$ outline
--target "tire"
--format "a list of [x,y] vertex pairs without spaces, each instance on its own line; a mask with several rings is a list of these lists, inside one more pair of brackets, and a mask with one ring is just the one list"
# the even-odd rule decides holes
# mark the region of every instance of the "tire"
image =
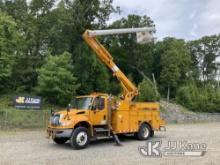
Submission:
[[138,132],[137,135],[136,135],[139,140],[147,140],[150,136],[151,138],[152,132],[152,131],[151,127],[147,124],[142,124],[140,127]]
[[84,127],[78,127],[73,131],[70,141],[70,145],[75,149],[82,149],[86,148],[89,143],[89,136],[88,129]]
[[54,138],[53,141],[57,144],[63,144],[69,139],[67,138]]

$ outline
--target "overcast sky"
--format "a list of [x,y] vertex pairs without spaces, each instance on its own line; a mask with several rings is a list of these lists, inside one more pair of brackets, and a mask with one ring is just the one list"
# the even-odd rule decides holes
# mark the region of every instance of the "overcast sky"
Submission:
[[156,37],[159,39],[169,36],[186,39],[186,40],[190,40],[197,39],[205,35],[209,35],[216,34],[220,33],[220,0],[114,0],[113,3],[114,6],[119,6],[122,12],[121,15],[112,14],[110,18],[110,22],[130,14],[146,15],[151,17],[156,25]]

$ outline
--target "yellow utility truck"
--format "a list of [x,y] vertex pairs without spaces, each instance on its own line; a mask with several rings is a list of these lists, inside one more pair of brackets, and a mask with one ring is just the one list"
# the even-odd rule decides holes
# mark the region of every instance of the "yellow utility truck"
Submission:
[[[155,102],[135,102],[134,99],[138,94],[138,89],[123,73],[114,62],[113,58],[110,54],[98,40],[96,36],[130,33],[139,33],[140,37],[144,38],[147,42],[150,32],[154,30],[153,28],[145,27],[143,28],[113,29],[105,30],[86,30],[83,35],[83,38],[96,54],[99,59],[112,71],[114,76],[118,79],[122,87],[123,91],[122,95],[118,98],[108,94],[95,92],[85,96],[80,96],[72,99],[66,110],[61,111],[54,113],[52,113],[48,124],[47,131],[49,137],[52,137],[53,141],[58,144],[62,144],[69,140],[72,147],[76,149],[82,149],[86,147],[92,139],[96,139],[109,138],[113,137],[118,145],[120,142],[117,135],[122,134],[129,134],[133,135],[140,140],[145,140],[154,135],[154,131],[164,130],[165,126],[165,121],[160,116],[160,110],[159,103]],[[148,38],[142,37],[147,34]]]

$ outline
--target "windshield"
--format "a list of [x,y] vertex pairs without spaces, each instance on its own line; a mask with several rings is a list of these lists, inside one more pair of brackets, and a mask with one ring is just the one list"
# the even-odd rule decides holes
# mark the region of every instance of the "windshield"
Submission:
[[84,97],[80,98],[74,98],[71,103],[71,107],[75,109],[79,109],[84,110],[90,109],[92,105],[92,97]]

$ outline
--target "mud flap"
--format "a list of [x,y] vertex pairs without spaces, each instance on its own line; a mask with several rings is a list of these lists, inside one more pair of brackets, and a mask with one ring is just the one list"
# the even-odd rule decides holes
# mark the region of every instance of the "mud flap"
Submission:
[[115,134],[113,134],[113,137],[115,141],[117,146],[122,146],[122,144],[119,139],[117,135]]

